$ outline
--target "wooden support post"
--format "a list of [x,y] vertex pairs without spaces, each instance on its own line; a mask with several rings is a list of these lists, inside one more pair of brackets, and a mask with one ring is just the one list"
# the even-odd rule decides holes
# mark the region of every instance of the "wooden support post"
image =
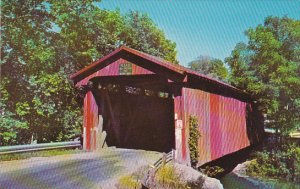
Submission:
[[165,153],[163,153],[162,160],[162,165],[163,167],[166,163],[167,158],[167,154]]

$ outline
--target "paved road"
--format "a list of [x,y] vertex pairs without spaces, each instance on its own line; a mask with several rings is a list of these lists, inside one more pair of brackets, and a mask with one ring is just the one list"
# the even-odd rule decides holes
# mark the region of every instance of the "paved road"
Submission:
[[72,154],[48,157],[37,157],[24,160],[20,160],[5,162],[0,162],[0,189],[45,189],[49,188],[66,189],[80,189],[78,188],[88,189],[92,188],[113,189],[118,179],[122,176],[133,172],[155,162],[162,155],[159,153],[139,150],[117,149],[108,148],[106,150],[98,152],[89,152],[76,154]]

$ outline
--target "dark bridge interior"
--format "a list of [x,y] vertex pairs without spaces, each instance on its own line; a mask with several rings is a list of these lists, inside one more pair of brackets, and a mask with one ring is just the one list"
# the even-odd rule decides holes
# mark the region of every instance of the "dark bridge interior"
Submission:
[[93,92],[96,98],[99,108],[99,112],[103,117],[103,128],[107,133],[106,141],[109,146],[114,146],[122,148],[139,149],[149,150],[163,152],[167,152],[175,147],[174,114],[174,102],[166,81],[153,75],[148,75],[144,76],[126,76],[104,77],[98,77],[93,81],[94,85]]

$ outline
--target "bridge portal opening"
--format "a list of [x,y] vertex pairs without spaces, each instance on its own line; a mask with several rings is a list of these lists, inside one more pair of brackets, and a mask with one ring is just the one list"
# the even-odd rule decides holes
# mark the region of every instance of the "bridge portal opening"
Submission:
[[99,108],[99,115],[102,115],[103,119],[103,130],[107,132],[106,142],[108,146],[115,146],[120,148],[139,149],[149,150],[163,152],[168,152],[175,147],[174,108],[174,103],[173,96],[169,89],[167,80],[160,78],[154,75],[138,76],[120,76],[100,77],[93,79],[94,87],[93,92]]

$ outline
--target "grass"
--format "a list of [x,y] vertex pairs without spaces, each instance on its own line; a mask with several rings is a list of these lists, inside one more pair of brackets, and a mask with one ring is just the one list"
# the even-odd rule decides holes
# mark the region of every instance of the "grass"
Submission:
[[[180,175],[176,173],[176,171],[173,165],[165,165],[160,168],[156,173],[153,182],[150,183],[150,188],[154,188],[175,189],[187,189],[189,188],[186,183],[183,183],[180,179]],[[147,171],[147,167],[142,167],[142,168],[130,175],[127,175],[120,178],[118,182],[117,187],[119,189],[136,189],[141,188],[141,180],[146,173],[145,170]]]
[[158,170],[155,177],[156,177],[157,183],[164,188],[173,189],[186,189],[190,188],[187,184],[181,181],[180,176],[176,171],[174,165],[165,165]]
[[127,175],[129,176],[124,176],[120,178],[118,184],[117,188],[120,189],[137,189],[141,188],[141,183],[132,175]]
[[118,182],[116,187],[119,189],[137,189],[141,188],[142,185],[141,182],[142,179],[148,170],[150,168],[147,166],[143,166],[139,168],[135,171],[135,172],[129,175],[126,175],[119,178]]
[[48,150],[32,152],[26,152],[10,154],[6,154],[0,155],[0,161],[7,161],[16,160],[27,159],[33,157],[46,157],[59,155],[70,154],[80,153],[81,151],[82,150],[74,149],[67,149],[69,150],[63,149],[55,149],[51,150]]
[[[150,177],[148,177],[148,187],[151,188],[177,189],[197,189],[202,188],[204,181],[203,179],[199,179],[198,181],[183,181],[181,177],[181,173],[177,171],[174,165],[175,164],[168,164],[159,168],[155,174],[152,177],[150,172]],[[129,175],[124,176],[120,177],[118,182],[116,186],[117,189],[138,189],[142,187],[141,181],[147,172],[149,168],[149,167],[145,166],[144,167],[140,167],[137,171]]]

